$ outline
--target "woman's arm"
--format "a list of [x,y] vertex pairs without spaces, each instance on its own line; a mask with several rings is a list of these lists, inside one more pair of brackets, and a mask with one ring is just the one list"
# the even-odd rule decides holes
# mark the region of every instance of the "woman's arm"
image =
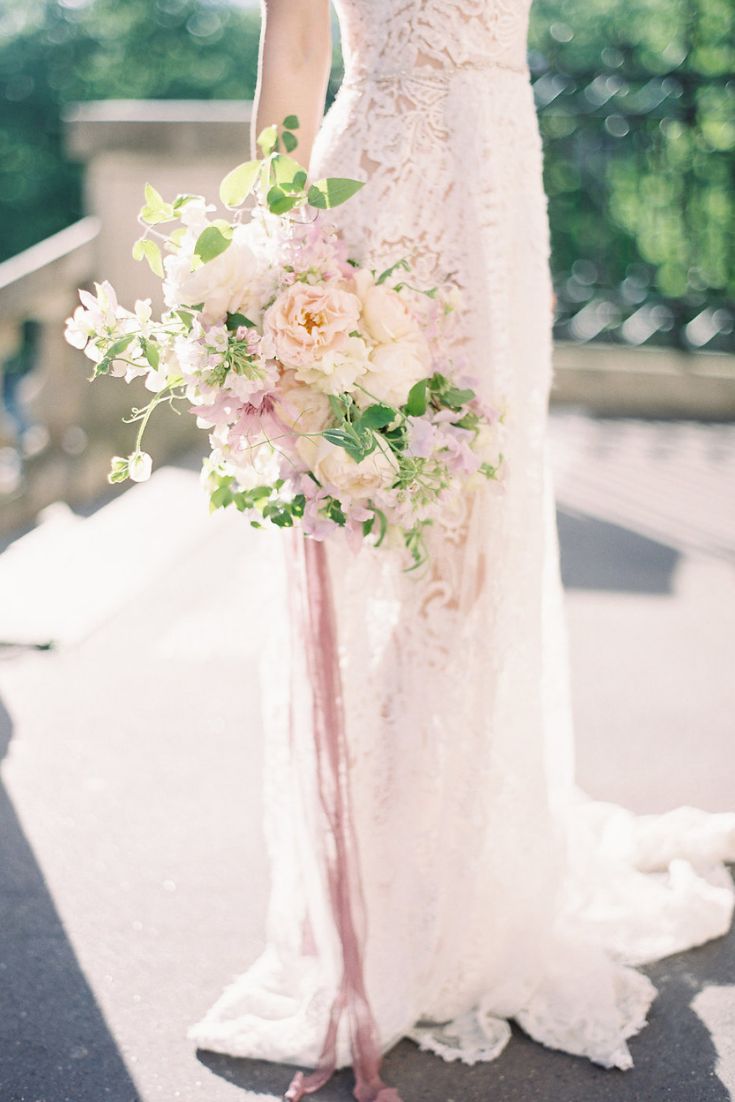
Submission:
[[298,147],[294,155],[307,168],[314,139],[322,118],[331,60],[331,33],[329,0],[262,0],[263,18],[260,45],[259,68],[251,133],[252,156],[258,155],[255,139],[262,129],[273,123],[280,124],[287,115],[295,114],[299,116]]

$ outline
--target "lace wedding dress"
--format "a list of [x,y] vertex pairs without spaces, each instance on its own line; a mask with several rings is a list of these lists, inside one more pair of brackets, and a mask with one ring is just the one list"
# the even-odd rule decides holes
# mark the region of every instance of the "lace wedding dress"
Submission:
[[[508,404],[505,492],[476,493],[451,528],[432,532],[432,569],[407,575],[388,553],[327,546],[337,617],[353,815],[365,905],[365,977],[383,1051],[405,1036],[448,1060],[478,1061],[495,1059],[510,1038],[509,1018],[540,1042],[613,1068],[632,1066],[627,1040],[643,1026],[655,990],[634,967],[725,933],[734,907],[732,884],[722,861],[735,859],[735,814],[707,815],[689,808],[644,818],[585,798],[574,786],[567,644],[546,426],[551,369],[549,242],[539,133],[526,61],[527,0],[338,0],[347,74],[316,141],[312,172],[368,180],[358,198],[336,212],[356,256],[379,269],[405,255],[423,286],[450,276],[464,287],[464,340],[484,398]],[[266,731],[266,823],[272,878],[266,949],[188,1034],[203,1048],[312,1067],[319,1055],[339,972],[339,946],[328,904],[310,714],[308,672],[281,593],[282,624],[273,628],[263,666]],[[339,1026],[338,1065],[352,1062],[347,1029]],[[290,700],[283,699],[284,670],[291,662]]]

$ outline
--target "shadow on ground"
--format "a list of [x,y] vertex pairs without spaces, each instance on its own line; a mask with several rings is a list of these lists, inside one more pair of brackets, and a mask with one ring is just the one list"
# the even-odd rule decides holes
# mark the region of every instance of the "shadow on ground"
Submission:
[[636,593],[669,594],[673,591],[673,574],[681,556],[674,548],[618,525],[594,517],[558,508],[557,512],[562,578],[565,589],[584,589],[602,591],[620,591]]
[[[137,1102],[137,1092],[80,966],[47,889],[42,874],[5,789],[0,785],[0,1026],[0,1100],[10,1102]],[[0,760],[6,755],[12,733],[12,719],[0,700]]]
[[[546,1049],[515,1027],[513,1039],[497,1061],[472,1067],[457,1063],[450,1064],[431,1054],[420,1052],[412,1042],[404,1040],[384,1057],[384,1079],[400,1091],[405,1102],[578,1102],[700,1102],[732,1102],[732,1094],[717,1074],[717,1052],[711,1034],[692,1006],[697,995],[707,987],[735,983],[735,928],[728,936],[691,951],[671,957],[645,969],[659,991],[644,1030],[630,1042],[635,1068],[625,1072],[600,1068],[586,1060]],[[247,1091],[273,1094],[280,1099],[295,1069],[263,1062],[233,1058],[199,1050],[197,1056],[210,1071]],[[320,1102],[353,1102],[351,1071],[343,1070],[317,1094]]]

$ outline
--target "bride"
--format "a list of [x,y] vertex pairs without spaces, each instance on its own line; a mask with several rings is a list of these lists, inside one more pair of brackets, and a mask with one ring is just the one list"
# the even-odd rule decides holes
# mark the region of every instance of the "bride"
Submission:
[[[587,798],[574,787],[569,672],[547,428],[552,373],[548,221],[542,181],[542,152],[526,58],[528,0],[336,0],[345,57],[345,77],[334,104],[321,124],[331,49],[329,0],[266,0],[254,132],[296,110],[301,120],[299,152],[315,178],[333,174],[367,181],[357,199],[334,213],[357,259],[379,269],[405,256],[424,287],[451,277],[463,290],[462,343],[483,399],[507,404],[507,481],[502,495],[476,493],[450,526],[431,531],[431,568],[416,577],[386,554],[295,541],[263,664],[266,752],[266,829],[272,869],[266,949],[188,1034],[205,1049],[318,1069],[305,1079],[297,1072],[286,1097],[293,1100],[320,1087],[335,1066],[354,1065],[360,1102],[398,1098],[378,1077],[379,1056],[404,1036],[447,1060],[484,1061],[495,1059],[509,1040],[511,1018],[539,1042],[609,1067],[631,1067],[628,1039],[644,1026],[655,988],[635,967],[726,933],[731,920],[734,890],[723,861],[735,859],[735,814],[706,815],[690,807],[643,818]],[[324,782],[313,718],[320,671],[327,662],[307,607],[327,582],[338,643],[341,684],[341,772]],[[343,818],[325,815],[325,791],[344,791]]]

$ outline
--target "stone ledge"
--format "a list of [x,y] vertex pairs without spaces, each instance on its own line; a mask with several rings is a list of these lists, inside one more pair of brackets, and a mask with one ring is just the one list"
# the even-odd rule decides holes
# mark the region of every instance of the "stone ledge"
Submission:
[[74,104],[64,114],[67,150],[73,158],[86,161],[100,153],[125,152],[132,154],[190,157],[197,154],[204,158],[220,155],[231,157],[233,149],[242,145],[242,134],[250,125],[252,102],[243,100],[111,100]]
[[45,300],[80,284],[89,278],[96,260],[95,244],[100,232],[100,221],[92,216],[86,217],[0,264],[0,320],[33,315],[46,310],[48,304]]
[[735,356],[717,353],[688,353],[668,348],[630,348],[609,344],[576,345],[569,342],[557,342],[554,351],[554,382],[550,400],[556,405],[576,405],[603,415],[653,416],[713,420],[735,420]]

